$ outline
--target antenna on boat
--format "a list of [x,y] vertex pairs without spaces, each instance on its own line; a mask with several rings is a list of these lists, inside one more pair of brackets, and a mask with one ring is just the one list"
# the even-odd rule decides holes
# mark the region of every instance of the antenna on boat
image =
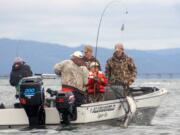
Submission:
[[[114,0],[110,2],[106,4],[106,5],[101,14],[98,27],[96,41],[95,54],[95,59],[97,56],[97,48],[99,39],[99,35],[102,21],[105,14],[105,13],[110,6],[114,3],[116,2],[120,2],[120,0]],[[125,23],[123,23],[121,27],[121,31],[124,31],[125,27]],[[127,7],[125,12],[126,16],[128,14]]]

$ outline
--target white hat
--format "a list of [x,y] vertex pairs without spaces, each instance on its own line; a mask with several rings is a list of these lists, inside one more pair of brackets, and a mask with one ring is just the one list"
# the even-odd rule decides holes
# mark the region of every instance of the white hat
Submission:
[[74,57],[82,58],[83,56],[82,52],[78,51],[76,51],[70,56],[76,56]]
[[25,61],[20,57],[16,57],[14,61],[14,63],[23,63]]
[[92,62],[90,65],[90,68],[94,67],[98,67],[100,65],[96,62]]

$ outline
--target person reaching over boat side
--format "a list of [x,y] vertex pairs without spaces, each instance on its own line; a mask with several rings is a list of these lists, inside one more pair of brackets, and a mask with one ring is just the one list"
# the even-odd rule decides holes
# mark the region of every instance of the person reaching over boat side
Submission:
[[[105,71],[107,77],[110,85],[113,89],[115,93],[116,97],[117,98],[121,98],[119,97],[126,96],[128,93],[128,88],[135,80],[137,74],[136,67],[132,58],[128,56],[124,53],[124,47],[122,43],[119,43],[115,45],[115,51],[112,57],[108,59],[106,64]],[[116,87],[118,88],[115,88]]]
[[19,83],[21,79],[25,77],[32,76],[33,74],[33,73],[29,65],[27,65],[25,61],[20,57],[16,57],[14,62],[12,66],[12,69],[10,75],[10,81],[9,79],[10,84],[16,88],[16,98],[18,98],[19,92]]
[[83,59],[89,71],[90,69],[90,64],[93,62],[97,62],[99,66],[99,70],[101,70],[101,66],[99,61],[93,56],[93,47],[90,45],[86,45],[84,48],[84,54]]
[[85,84],[87,84],[88,74],[89,72],[83,60],[82,59],[83,55],[80,51],[76,51],[71,55],[71,59],[69,60],[65,60],[59,63],[55,64],[54,69],[55,73],[60,76],[61,76],[62,90],[70,89],[75,88],[75,89],[71,90],[74,91],[76,89],[76,93],[75,91],[74,93],[76,100],[75,102],[79,102],[77,106],[85,102]]
[[88,96],[88,101],[89,103],[101,101],[104,101],[105,86],[106,86],[108,82],[107,78],[106,78],[104,73],[101,71],[99,71],[99,64],[96,62],[92,62],[90,65],[90,70],[88,78],[87,90]]

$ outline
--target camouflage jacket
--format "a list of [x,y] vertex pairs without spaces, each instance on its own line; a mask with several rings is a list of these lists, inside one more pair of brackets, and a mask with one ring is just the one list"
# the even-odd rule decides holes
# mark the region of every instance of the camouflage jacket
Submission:
[[136,72],[136,67],[133,61],[133,59],[124,54],[123,55],[122,57],[118,59],[115,54],[111,58],[107,60],[105,71],[107,77],[109,82],[109,84],[113,85],[117,85],[119,84],[128,86],[132,84],[134,81],[136,77],[137,71]]
[[87,59],[84,55],[83,59],[85,63],[87,68],[88,68],[89,71],[90,69],[90,64],[93,62],[97,62],[99,65],[99,69],[101,72],[101,66],[99,61],[94,57],[90,58],[92,59]]
[[61,62],[56,64],[54,67],[55,73],[60,76],[61,76],[61,83],[64,85],[66,85],[74,87],[84,91],[85,89],[85,85],[87,84],[88,78],[88,74],[89,72],[87,68],[85,67],[87,66],[79,66],[76,64],[71,60],[65,60]]

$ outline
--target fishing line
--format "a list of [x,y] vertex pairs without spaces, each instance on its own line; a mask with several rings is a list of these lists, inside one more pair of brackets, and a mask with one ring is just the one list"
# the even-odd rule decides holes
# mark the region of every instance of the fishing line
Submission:
[[[114,0],[112,1],[108,3],[107,3],[101,14],[98,27],[96,40],[95,53],[95,58],[97,58],[97,48],[99,39],[99,35],[101,27],[101,26],[103,19],[104,16],[108,8],[115,3],[123,2],[119,0]],[[121,27],[121,32],[124,31],[125,27],[125,20]],[[124,12],[126,16],[128,14],[127,7],[125,11]]]

